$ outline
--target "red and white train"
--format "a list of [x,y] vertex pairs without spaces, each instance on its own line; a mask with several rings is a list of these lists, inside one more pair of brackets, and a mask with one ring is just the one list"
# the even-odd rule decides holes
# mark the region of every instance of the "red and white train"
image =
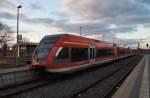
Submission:
[[87,38],[73,35],[65,34],[59,34],[55,35],[50,35],[46,36],[42,39],[37,47],[34,52],[32,58],[32,68],[35,69],[39,69],[37,70],[43,69],[48,72],[55,73],[62,73],[71,72],[92,67],[95,65],[100,65],[100,63],[108,62],[114,60],[128,56],[133,55],[135,52],[135,50],[129,48],[119,47],[117,45],[110,43],[92,39]]

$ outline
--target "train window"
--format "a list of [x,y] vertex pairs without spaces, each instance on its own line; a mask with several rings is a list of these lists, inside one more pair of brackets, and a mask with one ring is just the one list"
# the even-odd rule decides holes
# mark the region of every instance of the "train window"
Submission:
[[60,39],[61,35],[52,35],[48,36],[45,36],[41,41],[37,47],[35,54],[36,55],[38,59],[44,59],[42,60],[47,59],[49,53],[53,46],[55,42],[57,42],[58,39]]
[[77,61],[88,60],[88,48],[71,48],[71,59],[72,63],[73,61]]
[[66,63],[70,61],[69,56],[69,48],[67,47],[63,47],[59,48],[56,54],[56,59],[54,61],[55,65],[56,64]]
[[123,54],[122,55],[127,53],[127,51],[123,50],[119,50],[119,54]]
[[94,58],[93,57],[93,48],[90,48],[90,59]]
[[51,36],[46,36],[42,39],[41,43],[47,44],[50,43],[54,43],[59,39],[62,37],[59,35],[54,35],[56,36],[52,35],[49,35]]
[[42,60],[47,59],[49,52],[51,49],[53,45],[54,44],[46,44],[40,43],[42,44],[38,44],[40,45],[38,46],[36,51],[35,54],[36,55],[38,59],[44,59]]
[[109,56],[113,55],[112,50],[110,49],[97,49],[96,52],[96,57],[98,57]]

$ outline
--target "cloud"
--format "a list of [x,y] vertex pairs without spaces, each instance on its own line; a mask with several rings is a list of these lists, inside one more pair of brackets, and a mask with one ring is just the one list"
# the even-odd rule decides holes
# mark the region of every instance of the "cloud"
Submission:
[[[21,21],[32,24],[53,24],[54,20],[55,19],[47,18],[43,18],[45,17],[39,18],[30,18],[24,14],[20,14],[20,21]],[[0,18],[3,19],[12,20],[16,20],[16,15],[9,12],[0,12]]]
[[30,7],[34,10],[43,10],[44,9],[40,4],[40,2],[35,2],[31,4]]
[[15,5],[11,2],[7,0],[0,0],[0,8],[7,8],[5,9],[14,10],[12,11],[16,10],[16,5]]
[[[22,13],[20,17],[22,21],[33,24],[41,24],[47,27],[52,26],[59,29],[60,31],[69,32],[79,32],[80,25],[81,26],[83,26],[83,31],[88,35],[94,34],[98,34],[99,32],[112,33],[110,32],[119,33],[124,33],[137,30],[137,25],[142,24],[149,23],[150,21],[150,16],[149,12],[150,10],[141,3],[141,1],[127,0],[117,0],[119,1],[113,0],[87,0],[64,0],[63,13],[65,13],[66,14],[59,13],[62,15],[66,15],[70,18],[57,20],[45,17],[37,18],[29,18],[31,17],[23,14]],[[7,19],[13,19],[17,16],[10,14],[12,13],[0,13],[0,17]],[[42,9],[42,8],[39,3],[35,2],[30,5],[34,9]],[[114,28],[111,28],[112,23],[118,26]],[[14,5],[9,2],[13,7]],[[3,1],[4,3],[8,4],[7,0],[7,3]]]
[[16,15],[12,14],[8,12],[0,12],[0,18],[7,19],[9,20],[16,19]]
[[[150,9],[146,6],[141,1],[137,0],[96,0],[64,0],[64,5],[62,11],[62,12],[65,18],[67,16],[69,17],[68,20],[58,20],[53,23],[55,23],[54,27],[59,28],[60,32],[74,32],[79,33],[80,31],[80,26],[84,27],[83,28],[82,31],[84,36],[97,35],[102,34],[106,34],[110,35],[109,40],[110,39],[113,39],[111,37],[118,39],[116,36],[117,33],[122,33],[137,32],[138,30],[138,25],[142,25],[149,24],[150,22]],[[111,26],[113,23],[115,26],[113,29]]]
[[[64,32],[68,33],[70,32],[78,34],[80,31],[80,26],[82,26],[83,27],[82,32],[84,36],[92,36],[96,35],[100,37],[102,33],[102,35],[108,35],[108,41],[110,38],[111,42],[113,38],[120,40],[120,39],[116,37],[117,33],[126,33],[137,32],[138,30],[138,25],[143,25],[148,28],[150,23],[150,1],[148,0],[63,0],[63,8],[59,11],[54,12],[50,15],[56,14],[52,16],[53,18],[42,16],[33,18],[32,15],[28,14],[24,14],[26,13],[20,15],[20,21],[24,22],[27,24],[34,25],[39,24],[46,27],[47,28],[51,31],[52,30],[48,28],[53,28],[58,30],[58,32]],[[7,0],[0,0],[0,8],[5,8],[12,9],[16,10],[16,6],[9,1]],[[29,3],[29,7],[34,14],[35,10],[42,11],[43,8],[40,3],[40,2],[35,1],[37,2],[33,2]],[[13,14],[8,12],[0,12],[0,18],[6,19],[9,20],[15,20],[17,16]],[[137,41],[132,41],[135,42]]]
[[150,0],[138,0],[141,2],[145,4],[150,4]]
[[22,20],[28,23],[37,24],[53,24],[54,20],[55,19],[47,18],[25,18]]
[[[101,0],[81,0],[65,0],[64,3],[64,12],[67,13],[69,14],[67,15],[75,15],[80,17],[81,19],[86,20],[92,20],[90,21],[97,20],[101,21],[99,20],[115,19],[114,22],[116,21],[115,17],[126,20],[127,19],[127,21],[129,17],[134,17],[142,15],[147,15],[149,11],[144,5],[139,2],[137,2],[133,0]],[[124,18],[125,16],[126,18]]]
[[111,24],[111,23],[119,25],[131,25],[142,24],[146,22],[150,22],[150,21],[147,20],[150,20],[150,10],[146,6],[139,2],[134,0],[98,0],[78,0],[65,0],[64,3],[64,7],[63,11],[75,19],[72,20],[79,21],[85,22],[84,21],[91,23],[92,22],[97,22],[107,24]]
[[113,28],[112,27],[111,32],[118,33],[122,33],[120,32],[124,33],[128,32],[137,31],[137,28],[134,26],[130,26],[122,25],[115,28]]
[[142,39],[127,39],[129,40],[117,39],[119,40],[115,43],[118,43],[120,45],[128,45],[129,46],[136,45],[139,46],[137,45],[144,42],[144,40]]
[[66,20],[58,20],[60,21],[56,20],[58,21],[54,21],[54,27],[58,28],[62,28],[61,29],[60,33],[61,31],[64,32],[62,31],[67,32],[74,32],[79,33],[80,31],[80,26],[82,27],[82,31],[84,35],[93,35],[101,33],[106,34],[104,33],[108,34],[113,33],[113,34],[118,33],[124,33],[133,31],[137,31],[137,28],[134,26],[120,25],[116,25],[116,27],[112,28],[110,24],[104,23],[84,23],[86,24],[82,23],[71,23]]

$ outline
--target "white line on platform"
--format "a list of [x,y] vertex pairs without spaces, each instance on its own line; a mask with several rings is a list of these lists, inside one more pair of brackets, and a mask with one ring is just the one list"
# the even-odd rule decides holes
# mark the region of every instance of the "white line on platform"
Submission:
[[149,95],[149,66],[148,68],[149,63],[148,65],[149,60],[149,56],[147,55],[146,61],[145,65],[146,63],[144,70],[144,72],[141,86],[140,90],[140,94],[139,98],[150,98]]

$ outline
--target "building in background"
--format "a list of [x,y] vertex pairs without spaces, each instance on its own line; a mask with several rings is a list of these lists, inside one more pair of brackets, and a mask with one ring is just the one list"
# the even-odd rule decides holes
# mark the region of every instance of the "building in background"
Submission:
[[[38,43],[28,42],[24,42],[26,43],[23,42],[21,43],[19,43],[20,55],[20,59],[23,59],[21,61],[25,64],[31,64],[31,62],[32,54]],[[12,51],[16,51],[16,45],[14,45],[14,48],[13,46]]]
[[[38,43],[28,42],[21,42],[19,43],[20,55],[18,64],[19,66],[22,65],[31,64],[32,54]],[[13,45],[13,47],[7,47],[9,46],[2,48],[0,48],[0,65],[8,65],[15,66],[16,64],[16,49],[17,49],[16,45]]]

